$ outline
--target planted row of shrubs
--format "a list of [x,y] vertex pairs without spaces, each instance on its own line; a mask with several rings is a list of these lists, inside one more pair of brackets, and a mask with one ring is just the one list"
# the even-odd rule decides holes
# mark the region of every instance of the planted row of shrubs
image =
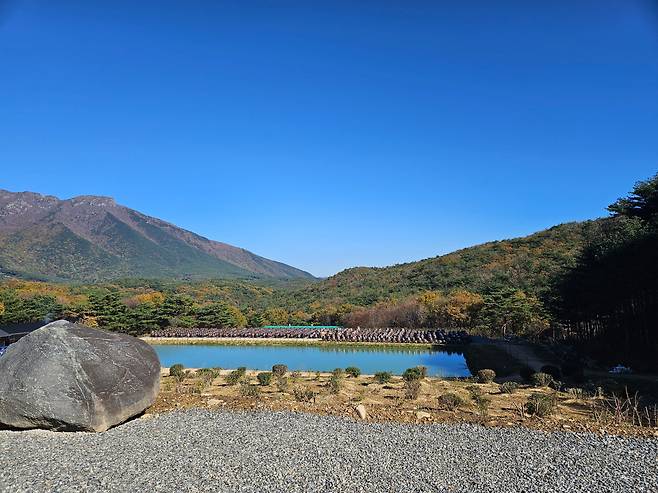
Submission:
[[[257,397],[260,392],[258,386],[269,386],[275,378],[280,391],[288,391],[288,366],[281,364],[273,365],[271,372],[261,372],[257,374],[258,385],[250,383],[246,378],[246,367],[240,367],[230,372],[225,378],[229,385],[240,384],[240,393],[247,397]],[[538,393],[532,393],[524,406],[525,412],[539,417],[550,415],[556,406],[555,396]],[[402,376],[406,398],[415,400],[420,396],[421,382],[427,375],[427,368],[423,366],[406,369]],[[362,374],[358,367],[349,367],[344,370],[340,368],[333,370],[327,386],[331,394],[340,392],[345,375],[355,378]],[[471,385],[466,388],[481,417],[487,416],[490,399],[478,385]],[[465,405],[464,399],[453,391],[438,396],[439,405],[446,410],[453,411]],[[555,382],[553,376],[544,372],[535,372],[530,375],[529,379],[535,387],[552,386]],[[314,401],[316,395],[312,390],[296,387],[291,391],[296,400],[302,402]],[[198,369],[197,374],[206,386],[221,374],[218,368]],[[187,374],[183,365],[175,364],[170,367],[169,374],[179,382],[183,381]],[[494,370],[484,369],[477,373],[477,383],[491,383],[496,377]],[[511,381],[500,384],[501,393],[513,394],[519,387],[518,383]],[[373,376],[376,382],[382,384],[389,383],[393,375],[388,372],[378,372]],[[293,380],[299,379],[300,372],[292,372]]]

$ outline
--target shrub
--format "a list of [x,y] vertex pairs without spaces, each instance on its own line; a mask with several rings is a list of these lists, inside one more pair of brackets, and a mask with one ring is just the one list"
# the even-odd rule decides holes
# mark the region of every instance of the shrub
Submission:
[[531,382],[532,380],[532,376],[535,372],[535,371],[532,367],[528,366],[523,366],[519,371],[519,373],[522,379],[526,382]]
[[342,387],[342,377],[335,373],[333,373],[328,383],[329,391],[333,394],[338,394],[340,391]]
[[344,370],[341,368],[336,368],[332,371],[332,375],[338,377],[338,378],[342,378],[344,374]]
[[197,371],[197,375],[208,378],[213,379],[217,378],[220,374],[220,368],[202,368]]
[[300,402],[309,402],[313,400],[315,396],[315,394],[312,390],[299,387],[295,387],[293,390],[293,394],[296,400]]
[[299,371],[293,371],[290,376],[291,376],[291,380],[294,382],[298,382],[301,378],[301,372]]
[[282,377],[283,376],[287,373],[288,369],[287,365],[281,364],[274,364],[272,368],[272,372],[274,376],[278,377]]
[[533,393],[528,399],[526,406],[527,411],[529,414],[541,417],[547,416],[552,414],[556,406],[555,396],[537,393]]
[[533,386],[538,387],[543,387],[550,386],[553,382],[553,378],[548,373],[537,372],[532,375],[531,380]]
[[240,387],[240,393],[245,397],[258,397],[260,390],[258,386],[256,385],[245,382],[243,382]]
[[180,376],[180,375],[185,373],[184,366],[181,364],[175,364],[170,367],[169,372],[169,376],[176,377]]
[[257,379],[260,385],[263,386],[269,386],[271,383],[273,374],[270,372],[262,372],[257,374]]
[[244,372],[243,374],[240,370],[233,370],[225,377],[225,381],[230,385],[234,385],[238,383],[244,376]]
[[241,376],[245,376],[246,374],[246,367],[239,367],[234,371],[237,371]]
[[508,381],[500,385],[500,392],[502,393],[511,394],[515,393],[518,389],[519,386],[518,383],[512,381]]
[[480,417],[483,418],[487,417],[489,413],[489,408],[491,401],[489,397],[484,395],[480,395],[473,399],[477,410]]
[[321,372],[320,371],[316,371],[315,374],[315,379],[316,381],[320,380],[321,376]]
[[477,372],[478,383],[484,383],[482,384],[491,383],[495,379],[496,375],[495,371],[490,369],[482,369]]
[[446,393],[439,396],[438,399],[439,404],[446,409],[452,411],[458,408],[464,404],[463,399],[459,395],[449,392],[451,393]]
[[197,375],[202,383],[204,387],[210,386],[214,380],[214,379],[218,377],[220,373],[218,369],[203,368],[197,371]]
[[561,369],[556,366],[552,365],[545,365],[541,367],[540,371],[541,373],[545,373],[549,375],[555,380],[560,380],[562,375]]
[[481,387],[480,387],[476,385],[470,385],[466,387],[466,389],[469,393],[472,399],[474,399],[477,397],[484,395],[484,392]]
[[374,378],[377,383],[384,384],[390,382],[392,376],[390,372],[379,372],[375,373]]
[[203,381],[197,381],[196,383],[188,388],[188,392],[192,394],[201,394],[205,389],[205,385]]
[[427,372],[426,367],[416,366],[418,367],[409,368],[405,370],[402,376],[403,380],[407,382],[409,381],[418,380],[425,378]]
[[361,371],[358,367],[350,366],[345,369],[346,374],[349,376],[356,378],[360,376],[361,372]]
[[284,375],[282,376],[278,376],[277,379],[277,387],[280,392],[284,392],[288,390],[288,386],[289,386],[288,382],[288,378]]
[[405,380],[404,386],[405,392],[405,398],[411,400],[417,399],[420,395],[421,387],[421,383],[420,379],[413,379],[411,380]]

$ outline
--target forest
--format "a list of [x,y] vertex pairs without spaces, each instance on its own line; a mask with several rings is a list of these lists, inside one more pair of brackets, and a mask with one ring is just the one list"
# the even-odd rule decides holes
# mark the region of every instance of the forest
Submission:
[[59,284],[8,278],[0,283],[0,325],[46,319],[65,318],[93,326],[140,335],[163,327],[256,327],[272,324],[335,324],[354,327],[396,327],[465,329],[472,333],[496,336],[553,337],[575,344],[585,353],[609,362],[623,362],[641,368],[658,370],[658,208],[658,175],[636,185],[630,194],[609,206],[610,218],[561,225],[523,238],[488,243],[431,259],[384,268],[353,268],[321,281],[210,280],[191,282],[168,280],[129,279],[101,284]]

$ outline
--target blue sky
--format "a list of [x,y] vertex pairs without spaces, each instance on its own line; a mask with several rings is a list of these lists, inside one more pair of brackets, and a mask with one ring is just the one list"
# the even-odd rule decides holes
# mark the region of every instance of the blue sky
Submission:
[[37,191],[65,198],[83,194],[109,195],[126,205],[220,241],[231,243],[324,276],[354,265],[386,265],[429,257],[481,242],[524,235],[558,223],[602,216],[606,205],[658,170],[658,11],[651,1],[442,2],[240,1],[0,1],[0,189]]

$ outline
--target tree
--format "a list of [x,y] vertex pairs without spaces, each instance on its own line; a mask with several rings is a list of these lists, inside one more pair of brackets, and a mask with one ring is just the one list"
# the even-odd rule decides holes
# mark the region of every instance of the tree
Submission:
[[271,325],[284,325],[288,324],[289,317],[288,313],[285,309],[279,308],[269,308],[263,313],[263,318],[270,322]]
[[483,304],[481,316],[482,321],[495,333],[501,333],[504,337],[509,333],[517,335],[535,335],[548,328],[548,322],[541,302],[535,297],[513,288],[506,288],[494,291],[483,296]]
[[215,303],[210,303],[199,307],[196,313],[196,318],[200,327],[205,327],[221,328],[232,327],[245,327],[247,320],[237,307],[228,304],[224,302],[219,302]]
[[632,191],[627,197],[620,198],[614,203],[608,206],[608,210],[615,216],[635,217],[654,224],[658,223],[658,173],[648,180],[637,182]]
[[556,284],[552,309],[560,324],[560,335],[576,343],[591,355],[610,364],[621,362],[639,369],[658,370],[658,329],[655,324],[658,317],[658,174],[648,180],[637,183],[629,195],[619,199],[607,208],[613,217],[602,223],[582,252],[575,267],[570,270]]

